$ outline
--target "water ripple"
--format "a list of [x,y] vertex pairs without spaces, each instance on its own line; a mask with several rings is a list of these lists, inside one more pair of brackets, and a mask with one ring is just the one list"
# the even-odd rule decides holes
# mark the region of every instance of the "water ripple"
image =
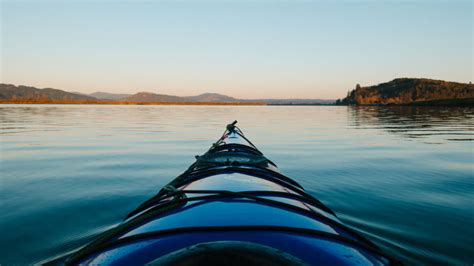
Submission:
[[384,107],[370,107],[194,106],[162,106],[0,105],[0,165],[1,171],[0,264],[31,264],[76,249],[104,230],[120,222],[123,216],[192,164],[195,155],[204,152],[221,134],[223,125],[236,119],[249,138],[288,175],[294,178],[312,194],[333,209],[343,221],[377,243],[385,250],[409,264],[471,264],[474,260],[474,203],[474,143],[474,108]]

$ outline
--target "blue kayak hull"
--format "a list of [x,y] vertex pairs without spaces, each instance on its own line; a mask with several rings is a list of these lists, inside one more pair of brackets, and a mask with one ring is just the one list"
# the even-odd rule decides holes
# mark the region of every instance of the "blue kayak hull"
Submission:
[[276,165],[265,157],[243,134],[234,124],[229,124],[223,136],[204,154],[196,157],[196,162],[151,198],[132,211],[121,224],[104,233],[95,240],[67,258],[65,264],[102,265],[201,265],[211,262],[229,265],[298,265],[392,265],[400,263],[384,253],[370,241],[342,223],[332,211],[321,202],[308,193],[296,182],[280,173]]
[[84,264],[97,265],[142,265],[154,260],[174,251],[196,244],[217,241],[237,241],[257,243],[284,251],[304,261],[310,265],[386,265],[389,261],[378,256],[375,256],[369,252],[340,243],[331,239],[326,239],[309,234],[278,231],[254,230],[249,231],[241,230],[236,231],[218,232],[195,232],[175,233],[158,237],[153,237],[142,239],[132,243],[128,243],[109,250],[100,254],[95,255],[83,262]]

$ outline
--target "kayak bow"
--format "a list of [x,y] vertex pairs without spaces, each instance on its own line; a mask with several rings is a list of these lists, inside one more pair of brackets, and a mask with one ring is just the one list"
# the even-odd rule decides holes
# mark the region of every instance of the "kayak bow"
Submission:
[[243,134],[234,122],[228,125],[222,137],[204,154],[196,157],[196,161],[183,173],[172,181],[151,198],[132,211],[120,225],[102,234],[99,238],[68,257],[65,264],[158,265],[317,265],[384,265],[399,264],[399,262],[383,253],[377,246],[339,221],[334,212],[308,193],[295,181],[280,173],[276,165],[262,154]]

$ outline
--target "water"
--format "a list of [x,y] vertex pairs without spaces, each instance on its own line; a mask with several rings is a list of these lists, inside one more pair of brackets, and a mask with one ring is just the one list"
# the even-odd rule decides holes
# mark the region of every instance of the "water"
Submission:
[[183,106],[0,105],[1,171],[0,264],[32,264],[77,248],[102,231],[120,222],[126,214],[190,165],[196,155],[204,152],[222,133],[224,125],[235,119],[250,139],[288,175],[300,182],[309,192],[333,209],[343,221],[379,244],[384,250],[409,264],[458,264],[471,265],[474,261],[474,140],[474,108],[347,107]]

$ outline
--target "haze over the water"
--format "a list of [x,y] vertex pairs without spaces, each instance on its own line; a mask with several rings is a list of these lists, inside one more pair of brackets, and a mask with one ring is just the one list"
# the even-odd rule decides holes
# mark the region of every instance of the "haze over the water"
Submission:
[[376,84],[398,77],[422,77],[462,82],[473,81],[473,1],[420,1],[211,1],[145,2],[79,1],[70,2],[48,1],[1,1],[1,59],[0,82],[39,87],[48,87],[88,93],[98,91],[129,93],[144,91],[182,96],[211,92],[215,92],[241,98],[340,98],[357,83],[364,85]]

